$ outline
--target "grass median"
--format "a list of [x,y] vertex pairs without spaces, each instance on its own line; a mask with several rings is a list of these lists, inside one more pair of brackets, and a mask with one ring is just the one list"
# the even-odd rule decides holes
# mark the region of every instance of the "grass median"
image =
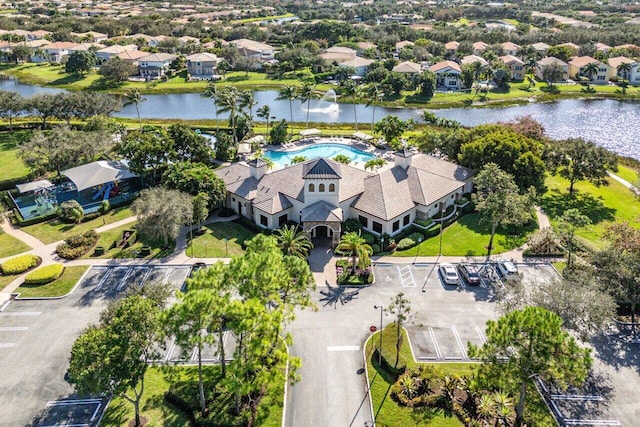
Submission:
[[61,276],[52,282],[44,285],[27,285],[23,284],[14,291],[20,294],[20,298],[31,298],[60,297],[68,294],[76,284],[89,267],[90,266],[71,266],[69,267],[65,267]]
[[20,240],[6,233],[0,232],[0,258],[8,257],[25,252],[31,249],[31,248]]
[[198,258],[215,258],[230,257],[244,254],[244,250],[242,244],[253,237],[255,234],[243,226],[234,222],[225,222],[221,223],[214,223],[203,227],[204,234],[197,236],[194,232],[193,239],[189,243],[186,251],[186,255]]

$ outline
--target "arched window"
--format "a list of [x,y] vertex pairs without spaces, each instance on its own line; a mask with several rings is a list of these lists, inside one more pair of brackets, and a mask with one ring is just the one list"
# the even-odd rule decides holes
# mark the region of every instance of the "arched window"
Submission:
[[315,192],[315,185],[312,183],[310,183],[308,189],[309,192]]
[[319,183],[319,192],[325,192],[325,184],[321,183],[320,185]]
[[330,185],[329,183],[329,192],[335,192],[335,184],[331,183]]

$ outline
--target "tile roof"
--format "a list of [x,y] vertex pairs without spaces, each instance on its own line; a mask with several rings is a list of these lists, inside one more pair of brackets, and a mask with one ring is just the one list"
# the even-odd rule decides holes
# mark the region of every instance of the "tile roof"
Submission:
[[265,166],[268,166],[269,163],[262,158],[256,158],[247,162],[248,165],[253,167],[257,168]]
[[343,214],[341,209],[325,201],[319,201],[309,206],[302,209],[301,213],[302,221],[323,222],[343,222]]
[[396,217],[409,210],[415,206],[411,193],[407,177],[407,173],[402,167],[394,167],[364,180],[365,191],[352,203],[352,207],[386,221]]
[[400,63],[393,67],[392,72],[405,73],[419,73],[422,71],[421,66],[420,64],[410,61],[405,61]]
[[186,59],[188,61],[205,62],[218,61],[219,59],[216,55],[211,53],[205,52],[201,53],[197,53],[187,56]]
[[516,57],[511,55],[505,55],[498,58],[505,64],[508,65],[512,64],[523,65],[524,63],[523,61]]
[[286,196],[279,192],[275,196],[261,201],[253,204],[255,207],[269,214],[274,214],[293,207],[293,205]]
[[546,66],[550,65],[554,63],[557,63],[564,67],[568,66],[569,65],[565,62],[557,58],[553,57],[545,57],[536,62],[538,63],[537,64],[541,66]]
[[588,64],[593,63],[600,63],[600,61],[589,56],[583,56],[579,57],[575,57],[568,63],[576,67],[582,68]]
[[[340,170],[340,166],[337,162],[329,161],[328,159],[320,158],[304,164],[302,179],[337,179],[341,178]],[[332,165],[328,162],[334,163]]]
[[141,63],[142,62],[161,62],[172,61],[178,57],[177,55],[165,53],[154,53],[140,58]]
[[450,68],[455,71],[461,73],[461,68],[456,62],[448,60],[446,61],[442,61],[432,65],[429,69],[431,71],[436,73],[439,71],[447,69],[445,68]]
[[420,155],[412,157],[412,166],[446,178],[460,181],[464,181],[472,177],[475,174],[472,170],[454,163],[431,156],[427,155]]
[[434,203],[461,188],[464,186],[464,182],[453,180],[413,167],[409,167],[407,171],[409,186],[414,202],[426,206],[428,206]]
[[394,152],[393,154],[399,157],[406,158],[414,156],[415,153],[405,147],[401,149]]
[[535,50],[541,51],[545,51],[549,49],[550,47],[551,46],[543,42],[539,42],[531,45]]
[[637,62],[633,60],[623,56],[619,56],[617,57],[609,58],[608,61],[609,66],[616,69],[620,64],[624,63],[633,64]]

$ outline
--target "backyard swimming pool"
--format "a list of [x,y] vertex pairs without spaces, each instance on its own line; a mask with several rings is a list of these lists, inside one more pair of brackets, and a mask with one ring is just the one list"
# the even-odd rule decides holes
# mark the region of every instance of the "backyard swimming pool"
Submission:
[[319,143],[293,151],[280,151],[266,150],[264,156],[272,160],[277,166],[282,167],[291,164],[294,157],[299,156],[303,156],[307,159],[312,159],[322,157],[331,159],[338,155],[345,155],[350,158],[353,163],[364,163],[376,157],[375,155],[359,150],[347,145],[331,143]]

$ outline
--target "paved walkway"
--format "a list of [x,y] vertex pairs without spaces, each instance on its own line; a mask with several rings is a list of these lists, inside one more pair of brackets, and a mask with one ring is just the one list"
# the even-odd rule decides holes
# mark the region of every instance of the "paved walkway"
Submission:
[[1,220],[1,227],[4,232],[20,240],[26,244],[33,249],[40,247],[44,245],[44,243],[27,233],[15,227],[8,218],[3,217]]
[[608,171],[608,175],[613,179],[624,185],[626,187],[633,191],[634,193],[638,195],[640,194],[640,190],[631,183],[617,175],[613,173]]

